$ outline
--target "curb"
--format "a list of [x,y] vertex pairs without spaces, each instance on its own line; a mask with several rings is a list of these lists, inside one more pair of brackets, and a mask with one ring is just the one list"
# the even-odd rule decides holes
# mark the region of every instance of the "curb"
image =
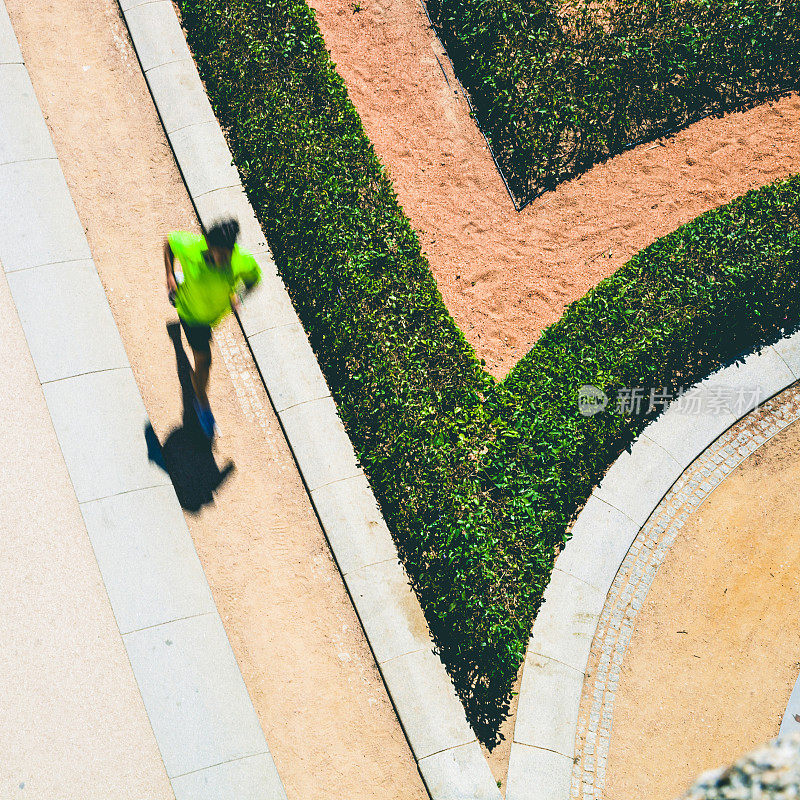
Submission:
[[2,263],[111,606],[176,800],[235,800],[244,790],[260,797],[287,800],[213,599],[168,474],[149,459],[146,433],[149,420],[17,43],[4,2],[0,1],[0,84],[8,88],[0,97],[0,247]]
[[264,273],[261,285],[244,300],[240,323],[340,571],[429,794],[435,800],[500,800],[500,793],[441,660],[435,654],[425,618],[397,555],[397,550],[339,416],[326,381],[272,259],[268,245],[243,188],[226,141],[206,95],[171,0],[120,0],[121,9],[161,120],[200,220],[208,227],[222,213],[236,214],[241,224],[241,245],[255,255]]
[[[626,453],[621,455],[592,494],[572,527],[572,537],[559,555],[530,639],[524,668],[508,772],[506,800],[567,800],[571,795],[576,738],[583,685],[592,642],[611,585],[634,540],[660,502],[685,471],[717,439],[751,411],[800,379],[800,332],[746,357],[742,362],[721,369],[696,385],[686,396],[698,400],[703,394],[743,398],[743,404],[734,412],[693,414],[688,417],[673,404],[644,430]],[[800,678],[788,706],[800,711]],[[788,727],[789,709],[780,730]]]

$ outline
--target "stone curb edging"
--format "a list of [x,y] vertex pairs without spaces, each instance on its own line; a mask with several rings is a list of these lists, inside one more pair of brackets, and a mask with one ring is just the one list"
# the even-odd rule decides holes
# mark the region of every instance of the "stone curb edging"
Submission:
[[26,68],[4,2],[0,1],[0,130],[0,257],[115,618],[176,800],[237,800],[243,793],[276,800],[287,800],[255,711],[231,649],[169,477],[148,455],[148,418]]
[[[575,746],[576,753],[572,782],[571,800],[587,800],[604,796],[616,696],[622,668],[639,614],[661,566],[683,527],[717,487],[741,464],[778,434],[800,419],[800,383],[794,383],[740,419],[711,444],[682,474],[660,502],[638,534],[622,563],[608,593],[592,644],[582,693]],[[792,714],[798,710],[790,697],[779,734],[800,729]]]
[[397,555],[397,550],[338,414],[326,381],[272,259],[269,247],[244,191],[227,144],[200,79],[171,0],[119,0],[141,66],[185,182],[202,224],[208,226],[223,213],[237,215],[241,226],[241,245],[257,257],[264,277],[259,287],[244,300],[240,323],[370,645],[429,794],[435,800],[499,800],[500,793],[441,660],[436,655],[424,615]]
[[558,557],[528,644],[508,772],[506,800],[566,800],[572,795],[576,737],[583,685],[592,643],[611,586],[634,540],[672,486],[679,480],[688,466],[737,421],[800,378],[800,332],[746,357],[742,362],[719,370],[691,389],[681,402],[717,396],[742,399],[734,410],[708,408],[704,413],[687,414],[685,405],[673,404],[643,431],[627,452],[621,455],[592,494],[572,527],[572,536]]

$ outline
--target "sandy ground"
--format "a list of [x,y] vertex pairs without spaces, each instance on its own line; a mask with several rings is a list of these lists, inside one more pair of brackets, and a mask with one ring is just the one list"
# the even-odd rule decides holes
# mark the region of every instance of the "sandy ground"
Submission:
[[672,800],[682,794],[700,772],[729,762],[776,735],[800,666],[800,625],[796,624],[800,595],[800,506],[797,502],[800,483],[800,424],[795,423],[763,446],[726,478],[687,522],[659,570],[641,611],[623,664],[615,704],[605,795],[609,800]]
[[379,157],[389,170],[402,205],[418,232],[447,306],[493,376],[501,377],[532,347],[542,329],[559,319],[565,306],[614,271],[647,244],[699,215],[753,188],[800,170],[800,99],[796,96],[740,114],[702,121],[669,139],[644,145],[612,159],[537,199],[519,214],[514,209],[438,41],[418,0],[359,0],[360,12],[350,0],[311,0],[328,47]]
[[[227,319],[214,344],[211,398],[224,435],[203,467],[203,492],[191,483],[179,488],[198,512],[186,514],[189,527],[289,798],[418,799],[426,797],[416,766],[389,701],[361,629],[235,320]],[[177,318],[166,301],[161,247],[164,235],[172,229],[198,226],[115,2],[111,0],[7,0],[8,8],[80,217],[156,433],[180,453],[182,408],[175,349],[165,325]]]

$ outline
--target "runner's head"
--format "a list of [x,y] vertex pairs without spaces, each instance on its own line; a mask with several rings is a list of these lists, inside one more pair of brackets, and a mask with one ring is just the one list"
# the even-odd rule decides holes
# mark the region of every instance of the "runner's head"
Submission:
[[233,218],[218,220],[208,231],[205,237],[209,252],[216,265],[220,267],[227,267],[230,263],[231,257],[239,231],[239,222]]

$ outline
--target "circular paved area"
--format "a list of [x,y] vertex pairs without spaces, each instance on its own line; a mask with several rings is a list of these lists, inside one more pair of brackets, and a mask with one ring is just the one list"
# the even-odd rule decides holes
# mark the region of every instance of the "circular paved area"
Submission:
[[[610,797],[616,800],[628,800],[627,796],[619,795],[619,787],[649,782],[654,786],[665,777],[657,773],[665,768],[654,765],[652,775],[644,776],[640,765],[636,767],[633,759],[627,768],[638,775],[626,775],[626,766],[617,762],[617,751],[631,753],[631,742],[640,742],[642,752],[659,753],[650,747],[651,734],[657,734],[659,750],[664,753],[670,739],[688,739],[690,731],[668,729],[676,715],[668,713],[663,714],[663,730],[653,730],[653,720],[658,720],[658,712],[650,715],[650,728],[636,731],[629,729],[634,715],[626,714],[613,732],[615,702],[619,706],[628,684],[620,688],[620,677],[640,687],[647,682],[641,676],[629,675],[623,666],[633,637],[634,646],[628,659],[634,662],[640,638],[636,618],[645,606],[653,582],[678,535],[695,521],[693,515],[719,484],[760,447],[800,418],[800,386],[795,384],[742,419],[718,439],[688,468],[656,508],[636,538],[611,587],[593,640],[583,692],[576,741],[576,751],[571,797],[584,799]],[[750,497],[764,479],[763,475],[748,475],[744,487]],[[771,687],[772,696],[779,697],[782,711],[792,685]],[[655,686],[655,696],[638,698],[639,702],[655,707],[664,704]],[[670,587],[657,586],[662,591],[652,593],[662,599],[672,588],[677,595],[682,583]],[[714,731],[713,724],[703,735],[709,738],[723,737],[726,731]],[[675,573],[682,580],[694,578],[699,582],[704,576]],[[697,771],[687,766],[686,785]],[[747,731],[754,722],[748,718],[740,727]],[[780,720],[778,716],[774,731],[767,732],[768,737],[776,735]],[[796,661],[796,655],[785,657],[791,662]],[[766,455],[773,443],[758,455]],[[683,776],[673,775],[678,784]],[[672,670],[684,669],[675,663]],[[685,673],[682,680],[692,681]],[[640,724],[646,715],[638,715]],[[662,799],[646,792],[654,800]],[[691,709],[687,709],[692,726]],[[702,722],[708,729],[709,719]],[[786,431],[794,438],[798,434]],[[665,689],[669,681],[660,684]]]

